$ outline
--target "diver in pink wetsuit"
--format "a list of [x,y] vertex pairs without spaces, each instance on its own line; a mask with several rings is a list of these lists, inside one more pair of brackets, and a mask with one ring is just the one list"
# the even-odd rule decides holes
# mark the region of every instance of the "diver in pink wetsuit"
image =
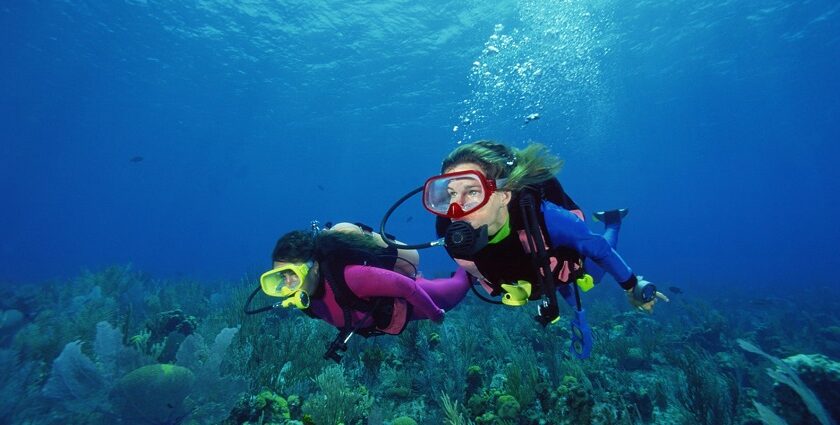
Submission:
[[387,246],[379,235],[359,225],[341,223],[321,232],[293,231],[282,236],[278,241],[272,255],[274,269],[262,274],[260,281],[262,289],[267,295],[284,298],[279,304],[283,307],[296,307],[311,317],[321,319],[336,327],[346,335],[357,333],[364,336],[384,334],[396,335],[402,332],[409,321],[427,319],[440,323],[443,319],[446,311],[450,310],[463,299],[471,283],[465,270],[459,269],[449,278],[429,280],[416,276],[417,252],[399,250]]
[[[351,321],[354,327],[359,325],[363,328],[375,326],[375,314],[385,314],[377,320],[388,322],[387,326],[375,327],[378,331],[389,334],[399,334],[410,320],[429,319],[438,323],[442,322],[446,310],[451,310],[464,296],[469,286],[466,270],[460,269],[450,278],[430,280],[419,278],[415,280],[390,270],[370,266],[356,265],[349,265],[344,268],[344,280],[349,290],[359,299],[366,300],[379,298],[380,308],[372,314],[362,309],[351,309]],[[322,285],[323,293],[312,297],[307,312],[310,316],[319,318],[340,329],[346,326],[344,311],[333,289],[336,283],[327,281]]]

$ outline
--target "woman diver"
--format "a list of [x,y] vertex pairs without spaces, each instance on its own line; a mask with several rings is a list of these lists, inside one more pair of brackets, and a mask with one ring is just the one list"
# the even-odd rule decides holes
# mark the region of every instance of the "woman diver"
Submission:
[[[446,245],[451,257],[479,279],[491,293],[503,290],[501,284],[520,281],[537,282],[527,239],[527,214],[519,203],[526,194],[534,197],[538,227],[551,262],[551,269],[565,298],[570,299],[569,283],[587,271],[598,278],[606,271],[611,274],[628,295],[628,299],[634,307],[651,312],[657,300],[668,301],[666,297],[646,281],[639,279],[614,248],[620,223],[627,210],[618,210],[596,213],[596,217],[605,223],[607,230],[604,236],[591,232],[584,223],[582,212],[563,190],[555,175],[561,169],[562,161],[550,154],[542,144],[532,144],[522,150],[515,150],[502,144],[487,140],[459,146],[443,160],[441,170],[443,174],[429,179],[424,187],[424,206],[438,216],[437,229],[439,233],[449,233],[449,238],[460,237],[458,228],[466,229],[466,235],[475,236],[472,246]],[[452,225],[460,223],[453,232]],[[529,298],[535,299],[533,291]]]
[[341,331],[324,357],[339,361],[340,357],[335,350],[346,350],[346,342],[353,333],[367,336],[385,334],[397,335],[402,332],[409,321],[427,319],[440,323],[444,319],[445,311],[450,310],[462,300],[470,286],[470,278],[464,269],[458,269],[451,278],[429,280],[417,277],[416,268],[419,256],[415,250],[398,250],[385,244],[379,235],[360,225],[348,223],[340,223],[320,232],[316,225],[312,231],[292,231],[279,238],[272,254],[273,268],[260,277],[261,289],[268,295],[283,298],[277,305],[285,308],[296,307],[311,317],[326,321]]
[[563,162],[550,154],[545,146],[535,143],[519,151],[496,142],[484,140],[456,147],[443,161],[440,175],[428,179],[423,187],[415,189],[393,205],[382,220],[381,232],[385,232],[385,223],[393,210],[414,194],[422,191],[424,208],[437,216],[436,228],[439,240],[425,244],[400,245],[386,238],[387,244],[406,249],[444,245],[450,256],[479,281],[490,295],[502,297],[500,303],[515,306],[525,305],[528,300],[541,300],[535,319],[544,326],[557,320],[559,313],[555,291],[559,291],[568,304],[576,308],[572,324],[572,353],[580,358],[588,357],[592,344],[592,337],[581,305],[578,287],[587,290],[606,272],[611,274],[626,292],[629,302],[639,310],[651,312],[657,300],[669,301],[654,285],[638,277],[614,249],[621,221],[628,210],[618,210],[596,213],[596,218],[605,223],[607,229],[604,235],[593,234],[583,222],[583,213],[565,192],[555,176]]

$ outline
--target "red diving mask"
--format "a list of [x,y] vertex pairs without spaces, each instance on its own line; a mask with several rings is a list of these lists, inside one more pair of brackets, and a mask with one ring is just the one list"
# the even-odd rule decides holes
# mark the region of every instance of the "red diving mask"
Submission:
[[423,194],[423,206],[432,213],[446,218],[455,219],[461,218],[483,207],[489,200],[491,195],[503,185],[506,179],[489,180],[478,170],[468,170],[439,175],[428,179],[424,185]]

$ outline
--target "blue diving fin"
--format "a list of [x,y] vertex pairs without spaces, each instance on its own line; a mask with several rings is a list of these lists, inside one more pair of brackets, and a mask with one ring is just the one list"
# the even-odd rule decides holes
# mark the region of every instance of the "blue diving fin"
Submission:
[[571,355],[579,359],[585,359],[590,356],[593,345],[592,331],[586,319],[585,309],[576,309],[573,311],[574,317],[571,322],[571,336],[570,351]]

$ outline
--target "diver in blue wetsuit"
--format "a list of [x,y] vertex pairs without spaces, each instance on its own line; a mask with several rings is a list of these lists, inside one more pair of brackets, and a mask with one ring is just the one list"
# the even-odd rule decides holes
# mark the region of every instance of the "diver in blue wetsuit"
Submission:
[[537,211],[536,221],[551,263],[551,272],[558,284],[557,288],[569,302],[572,294],[568,284],[580,279],[586,270],[589,277],[579,283],[587,289],[606,272],[611,274],[628,294],[628,299],[635,307],[650,312],[657,300],[668,300],[645,280],[639,280],[615,249],[620,223],[627,210],[618,210],[596,213],[596,217],[605,223],[607,230],[604,235],[593,234],[585,224],[581,210],[564,191],[554,175],[560,169],[561,161],[549,154],[543,145],[533,144],[520,152],[495,142],[481,141],[457,147],[443,162],[443,174],[429,179],[424,188],[424,204],[429,211],[439,216],[437,229],[439,233],[472,241],[468,244],[447,244],[447,249],[453,259],[473,273],[492,295],[507,290],[502,285],[522,281],[531,283],[528,299],[539,299],[543,288],[534,288],[533,284],[540,280],[534,267],[523,220],[525,213],[519,206],[522,196],[532,196]]
[[[537,223],[551,260],[551,268],[561,294],[585,269],[592,279],[587,279],[589,284],[597,282],[606,271],[631,295],[641,284],[649,292],[635,291],[637,295],[628,297],[631,303],[642,310],[651,311],[657,300],[666,300],[665,296],[648,288],[648,282],[639,280],[627,264],[615,250],[621,221],[628,211],[618,210],[596,213],[596,218],[605,223],[607,229],[604,235],[593,234],[583,221],[583,213],[565,192],[554,176],[561,166],[560,160],[549,154],[543,145],[533,144],[519,152],[497,142],[480,141],[457,148],[444,159],[442,167],[443,174],[429,179],[424,188],[424,204],[429,211],[439,216],[437,228],[439,234],[454,233],[463,239],[465,234],[473,243],[469,246],[446,245],[450,256],[477,276],[491,293],[499,292],[502,283],[523,281],[538,282],[526,240],[522,209],[518,208],[520,199],[526,195],[533,197],[537,208]],[[532,289],[529,299],[540,298]],[[451,227],[456,224],[459,230],[452,232]]]
[[596,218],[605,223],[607,230],[604,235],[593,234],[585,225],[582,211],[571,199],[554,176],[561,168],[561,161],[548,153],[544,146],[535,143],[520,151],[491,141],[480,141],[458,147],[443,160],[442,174],[428,179],[424,185],[403,197],[384,216],[381,229],[395,208],[415,193],[422,191],[424,207],[437,216],[438,241],[408,246],[413,249],[443,245],[454,260],[476,278],[490,295],[501,296],[501,303],[517,307],[539,299],[537,319],[544,326],[559,319],[556,291],[574,308],[572,353],[581,358],[588,357],[591,345],[591,335],[580,300],[579,289],[588,290],[605,272],[610,273],[625,291],[630,303],[640,310],[651,313],[657,300],[669,301],[654,285],[636,276],[614,248],[624,210],[596,213]]
[[544,146],[535,143],[520,152],[490,140],[459,146],[445,158],[442,165],[442,175],[430,178],[424,186],[424,206],[438,217],[438,232],[445,236],[446,248],[452,258],[477,278],[491,295],[502,295],[502,302],[509,305],[523,305],[529,300],[542,300],[538,306],[537,320],[544,325],[555,322],[559,317],[555,289],[573,308],[571,353],[580,358],[588,358],[592,345],[592,337],[580,299],[579,289],[588,290],[605,272],[610,273],[624,290],[631,305],[642,311],[651,312],[657,300],[669,301],[652,283],[638,278],[614,248],[621,220],[626,210],[611,211],[597,214],[607,227],[606,236],[593,233],[586,226],[580,209],[565,192],[555,176],[562,162],[548,153]]

